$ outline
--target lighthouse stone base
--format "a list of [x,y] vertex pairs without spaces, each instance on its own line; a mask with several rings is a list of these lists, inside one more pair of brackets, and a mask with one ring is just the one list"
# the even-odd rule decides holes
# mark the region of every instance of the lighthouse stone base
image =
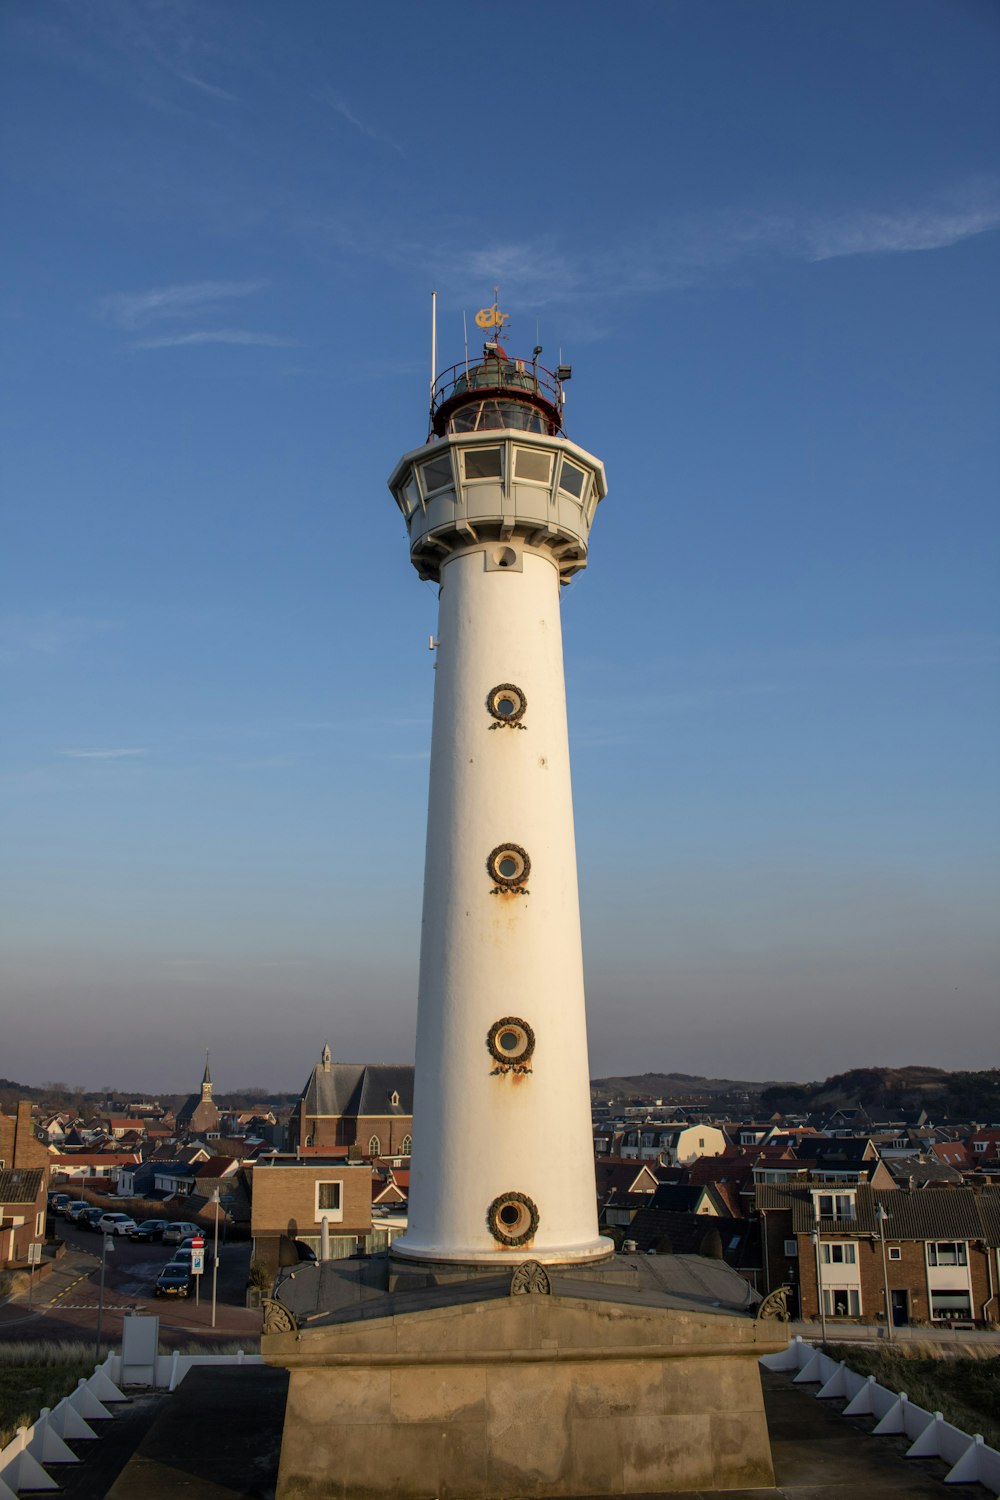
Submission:
[[[694,1257],[658,1257],[655,1268],[631,1261],[637,1285],[630,1287],[554,1274],[517,1295],[510,1274],[394,1294],[378,1291],[370,1262],[352,1282],[345,1262],[304,1269],[281,1288],[282,1301],[294,1305],[289,1332],[265,1333],[261,1347],[267,1363],[290,1371],[277,1500],[389,1500],[500,1500],[504,1497],[603,1496],[769,1487],[774,1481],[757,1361],[785,1344],[784,1325],[756,1321],[744,1309],[747,1285],[724,1265]],[[341,1304],[332,1311],[313,1310],[326,1282],[329,1293],[338,1277]]]

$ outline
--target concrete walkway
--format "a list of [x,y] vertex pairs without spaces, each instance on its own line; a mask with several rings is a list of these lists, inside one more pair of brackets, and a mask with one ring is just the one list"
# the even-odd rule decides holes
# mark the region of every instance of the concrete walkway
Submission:
[[[187,1500],[273,1500],[287,1384],[286,1372],[258,1368],[194,1369],[175,1394],[159,1406],[134,1455],[111,1489],[74,1489],[72,1500],[176,1500],[179,1494]],[[715,1500],[904,1500],[942,1500],[955,1492],[942,1483],[948,1466],[938,1460],[908,1460],[903,1457],[907,1439],[868,1436],[872,1423],[839,1416],[843,1403],[818,1402],[812,1392],[793,1385],[789,1377],[764,1371],[762,1377],[777,1483],[775,1488],[711,1492]],[[710,1491],[686,1491],[658,1497],[634,1497],[630,1500],[708,1500]],[[961,1490],[972,1498],[987,1492],[971,1485]],[[592,1494],[575,1500],[612,1500]]]

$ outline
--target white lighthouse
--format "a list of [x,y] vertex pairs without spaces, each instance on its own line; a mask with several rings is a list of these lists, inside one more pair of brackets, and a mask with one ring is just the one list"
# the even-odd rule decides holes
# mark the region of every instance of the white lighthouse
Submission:
[[550,375],[536,361],[512,358],[498,335],[503,316],[494,308],[479,316],[498,330],[478,361],[450,368],[433,383],[429,439],[399,461],[388,482],[408,524],[411,559],[421,578],[439,582],[440,594],[418,1009],[413,1161],[408,1231],[393,1249],[409,1259],[479,1265],[534,1259],[549,1264],[584,1263],[605,1257],[613,1247],[597,1231],[581,940],[560,615],[560,588],[586,565],[590,526],[607,486],[602,463],[562,434],[566,366]]

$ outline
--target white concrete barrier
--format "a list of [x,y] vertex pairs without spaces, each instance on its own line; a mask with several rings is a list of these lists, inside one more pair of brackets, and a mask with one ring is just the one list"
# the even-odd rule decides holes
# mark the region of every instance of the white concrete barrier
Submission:
[[47,1491],[58,1490],[59,1486],[46,1472],[39,1462],[28,1450],[34,1425],[30,1428],[20,1427],[14,1438],[0,1453],[0,1476],[6,1488],[15,1495],[22,1490]]
[[50,1408],[43,1408],[30,1431],[28,1450],[40,1464],[75,1464],[80,1461],[62,1438],[50,1425]]
[[864,1377],[849,1368],[845,1361],[837,1363],[796,1336],[785,1351],[762,1357],[759,1363],[773,1371],[791,1374],[796,1385],[822,1382],[817,1399],[839,1398],[848,1401],[841,1415],[875,1417],[874,1435],[904,1435],[911,1440],[905,1456],[915,1458],[938,1457],[952,1465],[944,1483],[978,1483],[1000,1494],[1000,1452],[986,1445],[981,1434],[971,1436],[943,1419],[941,1412],[931,1413],[909,1401],[907,1393],[895,1393],[879,1385],[874,1376]]

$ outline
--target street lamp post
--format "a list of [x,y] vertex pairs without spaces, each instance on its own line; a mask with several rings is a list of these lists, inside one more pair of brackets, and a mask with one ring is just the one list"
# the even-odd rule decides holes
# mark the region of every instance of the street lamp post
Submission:
[[827,1339],[826,1316],[822,1281],[821,1258],[821,1243],[818,1217],[816,1223],[816,1229],[811,1236],[811,1241],[815,1249],[818,1307],[821,1321],[821,1333],[823,1344]]
[[882,1262],[885,1306],[886,1336],[890,1342],[893,1338],[893,1324],[887,1268],[887,1261],[885,1237],[885,1226],[889,1216],[883,1204],[879,1203],[876,1209],[876,1218],[878,1222]]
[[95,1357],[96,1362],[100,1362],[101,1339],[104,1305],[106,1258],[109,1250],[113,1252],[114,1246],[110,1236],[105,1233],[102,1237],[102,1245],[100,1271],[98,1315],[97,1319]]
[[212,1306],[211,1325],[214,1330],[216,1326],[217,1294],[217,1285],[219,1258],[218,1254],[220,1205],[221,1201],[219,1189],[213,1190],[212,1199],[215,1211],[212,1281]]

